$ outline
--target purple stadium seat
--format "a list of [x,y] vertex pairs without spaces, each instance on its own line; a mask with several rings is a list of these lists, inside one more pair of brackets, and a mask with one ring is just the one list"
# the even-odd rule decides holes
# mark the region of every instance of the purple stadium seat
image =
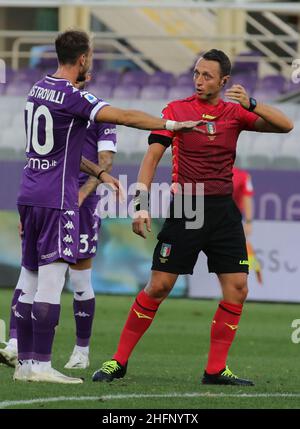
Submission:
[[193,95],[195,92],[195,90],[193,86],[191,85],[187,85],[183,86],[179,86],[171,87],[168,92],[167,97],[168,100],[175,100],[179,99],[186,98]]
[[[252,73],[257,75],[258,71],[258,62],[256,62],[250,61],[251,57],[260,57],[264,55],[260,52],[258,51],[252,51],[248,52],[242,52],[237,55],[240,57],[242,57],[242,59],[237,59],[234,63],[232,69],[232,74],[243,73]],[[249,58],[249,61],[247,61],[247,58]]]
[[291,92],[300,91],[300,81],[299,83],[295,83],[291,80],[288,80],[285,85],[284,90],[285,93]]
[[270,76],[266,76],[258,82],[258,89],[277,91],[278,93],[282,93],[284,89],[286,82],[284,77],[280,75],[268,75]]
[[259,89],[259,88],[254,91],[253,96],[255,98],[257,98],[257,100],[262,102],[275,100],[276,98],[280,96],[281,93],[275,88],[265,89],[263,88]]
[[113,98],[126,99],[134,99],[138,98],[140,90],[139,86],[135,85],[120,85],[115,88],[112,95]]
[[147,100],[162,99],[166,98],[167,91],[167,87],[163,85],[147,85],[142,88],[142,89],[140,93],[140,98],[143,99]]
[[92,74],[92,78],[98,83],[96,84],[101,84],[105,85],[107,84],[113,87],[117,85],[119,83],[120,79],[120,73],[116,71],[112,70],[110,71],[100,72]]
[[250,93],[252,93],[255,89],[257,83],[256,76],[252,74],[246,75],[248,74],[237,74],[232,76],[226,86],[226,88],[230,88],[231,86],[235,84],[239,84],[245,87],[246,91]]
[[21,83],[11,83],[8,85],[7,86],[5,94],[7,95],[14,96],[20,96],[24,97],[27,96],[31,88],[31,86],[29,83],[23,82],[19,82]]
[[193,81],[193,73],[191,72],[187,72],[189,73],[184,73],[178,76],[176,82],[176,86],[185,86],[192,85]]
[[86,90],[90,92],[96,96],[102,99],[106,99],[111,97],[113,88],[109,85],[100,84],[94,83],[90,83],[86,88]]
[[41,75],[41,70],[37,69],[33,69],[25,68],[27,69],[22,69],[15,73],[14,78],[14,82],[18,83],[19,82],[24,82],[33,84],[34,83],[40,79],[42,74]]
[[164,72],[158,71],[160,72],[155,72],[154,74],[149,76],[148,83],[150,85],[163,85],[167,87],[169,87],[173,84],[175,79],[173,74],[168,72]]
[[122,84],[132,84],[142,86],[146,85],[148,80],[149,76],[148,74],[141,70],[131,70],[127,72],[126,73],[122,78]]

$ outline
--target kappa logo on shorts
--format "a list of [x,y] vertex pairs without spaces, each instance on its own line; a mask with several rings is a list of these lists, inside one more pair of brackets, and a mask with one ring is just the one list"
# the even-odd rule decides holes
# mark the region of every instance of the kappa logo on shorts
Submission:
[[64,212],[64,215],[74,216],[75,214],[75,212],[71,210],[68,210]]
[[74,243],[74,242],[71,235],[67,234],[69,235],[67,235],[63,238],[63,242],[70,244],[71,242],[71,244]]
[[75,229],[74,226],[73,222],[69,221],[64,225],[65,230],[66,229]]
[[63,252],[63,253],[65,256],[69,256],[73,257],[73,254],[70,248],[66,248]]
[[170,254],[171,253],[171,249],[172,245],[171,244],[163,243],[161,247],[160,255],[164,258],[167,258]]
[[241,265],[248,265],[249,267],[249,261],[247,260],[240,260],[239,263]]

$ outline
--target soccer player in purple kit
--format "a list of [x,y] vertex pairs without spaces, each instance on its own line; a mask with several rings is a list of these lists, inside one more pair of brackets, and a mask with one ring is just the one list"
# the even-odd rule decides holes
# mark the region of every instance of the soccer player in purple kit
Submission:
[[15,312],[17,324],[18,342],[18,362],[14,375],[15,380],[72,384],[81,384],[83,379],[68,377],[52,368],[51,357],[55,328],[58,324],[60,311],[60,298],[65,279],[65,275],[69,265],[76,262],[79,238],[78,185],[79,169],[94,176],[118,190],[119,182],[99,167],[85,159],[81,158],[82,147],[86,132],[87,122],[107,122],[141,129],[197,130],[197,126],[202,124],[204,120],[178,122],[157,118],[140,111],[118,109],[110,106],[104,101],[85,91],[81,91],[74,87],[76,82],[84,80],[92,62],[92,52],[88,35],[80,31],[67,31],[58,36],[55,43],[59,66],[54,76],[48,75],[33,86],[28,97],[25,112],[25,119],[27,139],[27,164],[24,169],[17,203],[23,229],[22,244],[22,264],[26,279],[17,303]]
[[[70,265],[69,270],[70,281],[74,292],[73,308],[76,327],[76,344],[68,362],[64,367],[70,369],[86,369],[89,365],[89,346],[95,310],[95,297],[91,280],[92,258],[96,255],[98,240],[98,233],[101,223],[99,216],[95,213],[99,198],[95,192],[99,182],[96,178],[81,172],[79,176],[79,229],[80,245],[76,264]],[[108,123],[93,123],[89,122],[82,153],[85,158],[92,161],[105,171],[110,172],[113,162],[113,158],[116,151],[116,126]],[[26,269],[22,267],[11,305],[10,330],[10,337],[6,347],[0,350],[0,362],[13,367],[17,365],[17,341],[16,318],[14,313],[17,300],[22,290],[24,280],[28,275]],[[87,74],[86,81],[76,83],[76,88],[84,89],[86,82],[90,80],[90,74]],[[63,239],[67,243],[73,239],[68,234]]]
[[[79,214],[80,244],[76,265],[70,265],[69,270],[71,285],[74,291],[74,298],[73,305],[76,328],[76,344],[70,359],[64,367],[70,369],[83,369],[89,367],[89,343],[91,335],[95,309],[95,296],[91,281],[92,259],[96,254],[98,241],[98,231],[102,222],[96,213],[96,209],[99,199],[95,191],[99,183],[96,178],[87,176],[85,173],[80,173],[79,180],[80,187],[79,192],[79,201],[80,207]],[[114,154],[116,153],[116,129],[115,125],[107,123],[89,123],[82,154],[88,159],[98,164],[100,168],[110,172],[112,167]],[[83,82],[80,89],[83,89],[85,83]]]

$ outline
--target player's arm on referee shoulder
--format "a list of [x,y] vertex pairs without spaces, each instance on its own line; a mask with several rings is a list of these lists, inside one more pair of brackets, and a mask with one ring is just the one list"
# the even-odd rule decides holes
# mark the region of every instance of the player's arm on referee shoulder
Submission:
[[194,130],[200,132],[196,127],[207,122],[202,120],[196,121],[188,121],[180,122],[156,117],[148,114],[142,111],[134,110],[126,110],[117,108],[110,106],[103,106],[98,112],[95,117],[95,122],[107,122],[139,129],[152,130],[159,130],[182,131]]
[[135,211],[132,226],[133,232],[146,239],[146,235],[144,229],[145,224],[148,232],[151,232],[151,218],[149,210],[150,190],[152,181],[156,171],[157,166],[167,147],[159,143],[152,143],[149,147],[142,161],[138,175],[136,194],[134,200],[134,205]]
[[[261,132],[286,133],[290,132],[293,128],[293,122],[282,112],[278,109],[272,106],[265,104],[259,102],[255,100],[256,104],[255,108],[252,107],[251,111],[259,116],[254,125],[254,130]],[[226,91],[225,96],[232,100],[239,102],[242,107],[247,110],[251,109],[251,98],[248,94],[243,86],[239,85],[234,85]]]
[[[97,186],[101,183],[96,177],[92,176],[90,176],[84,184],[80,187],[79,192],[79,207],[80,207],[85,199],[92,193],[96,190]],[[113,163],[114,152],[110,151],[100,151],[102,152],[98,152],[98,164],[102,172],[103,170],[109,173],[111,171]]]

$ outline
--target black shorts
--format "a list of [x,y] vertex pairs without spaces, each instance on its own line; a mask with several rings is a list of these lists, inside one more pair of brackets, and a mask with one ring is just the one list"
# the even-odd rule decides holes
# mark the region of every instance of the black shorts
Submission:
[[242,216],[231,196],[208,196],[204,198],[204,222],[202,227],[198,229],[186,229],[186,218],[175,218],[173,214],[173,203],[171,203],[170,209],[171,215],[166,220],[161,231],[157,237],[159,241],[154,251],[152,269],[153,270],[177,274],[192,274],[199,254],[202,250],[208,258],[208,270],[217,274],[228,273],[249,272],[248,265],[248,260],[245,237],[242,222]]

